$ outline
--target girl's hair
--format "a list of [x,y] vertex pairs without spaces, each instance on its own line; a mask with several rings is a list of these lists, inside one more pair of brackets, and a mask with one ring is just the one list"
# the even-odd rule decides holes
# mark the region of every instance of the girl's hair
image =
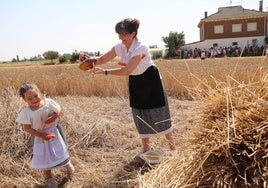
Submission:
[[136,33],[135,37],[137,35],[140,22],[136,19],[127,18],[123,20],[122,20],[116,24],[115,29],[116,33],[121,34],[130,34],[134,32]]
[[19,93],[20,97],[24,98],[25,96],[24,95],[27,91],[31,89],[35,89],[37,91],[41,93],[41,91],[39,89],[36,84],[29,82],[25,82],[27,83],[22,84],[19,90]]

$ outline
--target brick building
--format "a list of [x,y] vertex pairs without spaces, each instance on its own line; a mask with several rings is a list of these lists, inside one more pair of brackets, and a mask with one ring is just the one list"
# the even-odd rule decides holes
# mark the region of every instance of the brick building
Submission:
[[255,10],[245,9],[241,6],[231,6],[218,8],[217,12],[213,14],[208,16],[207,12],[204,13],[204,18],[201,19],[198,25],[200,32],[200,41],[188,44],[182,47],[184,49],[192,49],[196,48],[203,49],[207,49],[212,47],[216,48],[227,47],[231,46],[234,47],[238,47],[242,48],[246,46],[247,47],[265,46],[264,38],[268,35],[268,12],[263,12],[263,1],[261,0],[259,2],[259,10]]

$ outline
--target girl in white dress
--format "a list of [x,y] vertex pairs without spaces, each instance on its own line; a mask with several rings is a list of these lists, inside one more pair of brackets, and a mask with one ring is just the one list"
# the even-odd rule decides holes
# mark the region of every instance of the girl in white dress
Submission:
[[15,121],[22,124],[25,131],[34,137],[33,152],[33,156],[29,166],[36,169],[43,170],[45,175],[46,183],[46,188],[56,188],[58,187],[53,177],[52,173],[52,169],[64,166],[67,170],[68,178],[70,178],[74,171],[74,168],[70,161],[69,153],[65,142],[57,127],[58,123],[58,116],[60,115],[61,111],[60,105],[52,99],[48,98],[44,98],[41,92],[37,86],[33,83],[27,82],[22,85],[19,90],[19,94],[28,105],[20,111]]

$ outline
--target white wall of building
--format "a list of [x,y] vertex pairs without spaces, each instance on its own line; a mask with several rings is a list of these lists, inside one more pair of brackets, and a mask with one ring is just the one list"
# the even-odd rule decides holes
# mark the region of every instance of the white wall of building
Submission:
[[[243,48],[246,46],[248,47],[258,45],[260,47],[265,45],[264,37],[262,36],[258,36],[256,37],[245,37],[221,39],[216,39],[206,40],[204,41],[187,44],[181,47],[181,49],[191,49],[198,48],[203,50],[204,49],[208,49],[212,47],[213,47],[214,44],[218,44],[218,48],[223,47],[228,47],[232,46],[233,42],[236,42],[238,47]],[[256,41],[255,45],[254,44],[253,45],[254,41]]]

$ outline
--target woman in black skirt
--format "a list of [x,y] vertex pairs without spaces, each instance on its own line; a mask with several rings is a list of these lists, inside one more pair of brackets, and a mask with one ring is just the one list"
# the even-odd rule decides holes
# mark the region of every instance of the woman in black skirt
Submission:
[[105,64],[116,57],[120,57],[120,64],[123,67],[112,69],[104,69],[97,67],[95,71],[96,74],[113,75],[129,75],[129,94],[130,104],[135,124],[142,142],[142,152],[150,151],[150,145],[149,138],[154,135],[159,134],[164,134],[169,144],[170,150],[175,150],[174,141],[172,135],[172,128],[168,102],[166,94],[162,84],[161,76],[156,66],[152,60],[148,48],[138,40],[137,35],[140,22],[136,19],[130,19],[128,18],[116,23],[115,30],[118,35],[121,42],[117,44],[110,50],[99,58],[90,58],[80,53],[80,61],[85,62],[93,62],[97,65]]

